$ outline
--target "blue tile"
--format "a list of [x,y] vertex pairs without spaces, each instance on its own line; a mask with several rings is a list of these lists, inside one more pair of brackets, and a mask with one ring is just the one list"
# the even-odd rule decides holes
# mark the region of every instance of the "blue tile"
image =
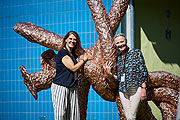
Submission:
[[[10,0],[7,2],[1,2],[0,6],[8,6],[1,9],[1,13],[0,33],[1,31],[0,38],[1,42],[0,47],[1,48],[0,59],[1,68],[0,75],[1,75],[0,82],[0,95],[4,97],[0,97],[0,111],[4,111],[3,115],[0,113],[0,118],[8,120],[15,119],[19,120],[23,118],[27,120],[38,119],[44,115],[48,120],[54,118],[52,102],[50,89],[38,92],[39,99],[35,100],[25,85],[19,69],[20,65],[24,65],[29,73],[37,72],[41,71],[40,56],[47,48],[41,46],[30,42],[20,35],[13,31],[13,26],[20,22],[31,22],[46,29],[56,33],[63,36],[70,30],[74,30],[78,32],[80,36],[82,42],[83,48],[88,48],[94,45],[98,37],[95,28],[94,23],[92,19],[91,13],[86,2],[77,0],[71,1],[72,0],[65,1],[61,0],[57,1],[53,0],[40,1],[36,0],[30,1],[19,1],[21,0],[14,1]],[[112,118],[115,119],[119,119],[116,104],[105,101],[93,90],[90,90],[89,98],[87,119],[93,120],[97,120],[106,118],[109,120]],[[109,8],[112,1],[108,2],[106,1],[105,6]]]

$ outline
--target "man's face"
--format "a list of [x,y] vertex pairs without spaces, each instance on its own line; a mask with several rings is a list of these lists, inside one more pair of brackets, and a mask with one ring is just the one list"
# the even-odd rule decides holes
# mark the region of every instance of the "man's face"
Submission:
[[116,47],[121,51],[119,52],[122,52],[126,50],[127,44],[125,37],[121,36],[120,36],[116,38],[115,39],[115,43]]

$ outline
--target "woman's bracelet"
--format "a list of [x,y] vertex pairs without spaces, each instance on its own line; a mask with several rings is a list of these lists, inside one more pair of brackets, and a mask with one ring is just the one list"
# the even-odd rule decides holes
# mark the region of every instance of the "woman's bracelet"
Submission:
[[84,63],[87,62],[83,59],[82,59]]

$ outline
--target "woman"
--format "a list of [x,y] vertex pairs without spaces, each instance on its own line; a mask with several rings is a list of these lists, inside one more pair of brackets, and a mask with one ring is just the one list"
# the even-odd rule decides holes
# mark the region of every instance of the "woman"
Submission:
[[77,63],[76,58],[82,54],[83,50],[81,46],[79,35],[74,31],[71,31],[67,33],[63,39],[63,43],[62,48],[60,48],[56,57],[56,75],[53,80],[52,87],[51,85],[52,96],[53,106],[54,108],[55,120],[78,120],[81,118],[80,117],[78,102],[77,84],[77,80],[74,79],[76,78],[75,73],[86,61],[91,59],[91,56],[87,54],[85,54],[81,60]]
[[148,73],[145,64],[142,53],[141,52],[139,49],[133,49],[128,47],[127,45],[127,41],[124,35],[125,34],[120,33],[115,36],[114,40],[118,56],[117,57],[116,63],[117,69],[116,68],[117,75],[113,75],[111,71],[112,65],[114,63],[110,62],[107,62],[104,66],[104,70],[105,68],[106,72],[111,80],[115,80],[118,83],[119,87],[119,94],[120,98],[123,108],[127,120],[135,120],[136,118],[136,113],[140,100],[144,100],[146,97],[146,86]]

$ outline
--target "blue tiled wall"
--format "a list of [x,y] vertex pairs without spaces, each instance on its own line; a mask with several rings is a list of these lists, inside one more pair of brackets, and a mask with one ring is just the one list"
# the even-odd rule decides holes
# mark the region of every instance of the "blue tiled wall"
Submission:
[[[74,30],[79,33],[83,48],[88,48],[94,45],[98,36],[97,35],[95,28],[88,5],[87,6],[86,0],[1,0],[0,5],[0,71],[0,120],[53,120],[54,116],[50,89],[42,91],[38,93],[39,97],[38,100],[35,100],[25,86],[19,69],[20,65],[24,65],[27,69],[29,73],[41,71],[40,58],[42,52],[48,49],[44,47],[37,44],[32,43],[28,41],[24,38],[13,31],[13,26],[20,22],[30,22],[51,31],[63,36],[70,30]],[[116,106],[116,104],[112,102],[105,101],[95,93],[92,87],[89,94],[89,98],[87,114],[87,120],[118,120],[119,118]],[[102,0],[108,13],[112,3],[112,0]]]

